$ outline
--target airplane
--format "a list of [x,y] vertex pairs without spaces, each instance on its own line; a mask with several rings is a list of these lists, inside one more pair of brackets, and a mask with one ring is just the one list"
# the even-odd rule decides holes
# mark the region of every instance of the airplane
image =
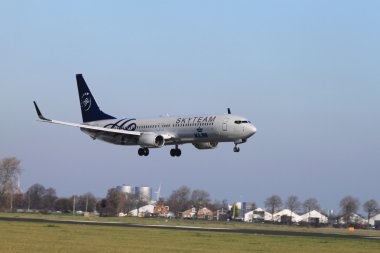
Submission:
[[77,73],[76,78],[81,109],[83,123],[72,123],[55,120],[44,117],[34,100],[34,104],[39,120],[43,122],[63,125],[77,127],[83,132],[95,140],[101,140],[110,143],[120,145],[139,145],[138,156],[148,156],[150,148],[159,148],[169,145],[175,145],[170,151],[171,157],[179,157],[182,153],[178,146],[184,144],[191,143],[198,149],[212,149],[216,148],[219,142],[233,142],[235,145],[233,149],[234,152],[240,152],[238,145],[246,142],[246,140],[256,133],[256,127],[249,121],[243,117],[231,114],[230,107],[227,114],[219,115],[214,114],[187,116],[149,118],[145,119],[127,118],[118,119],[101,111],[82,75]]

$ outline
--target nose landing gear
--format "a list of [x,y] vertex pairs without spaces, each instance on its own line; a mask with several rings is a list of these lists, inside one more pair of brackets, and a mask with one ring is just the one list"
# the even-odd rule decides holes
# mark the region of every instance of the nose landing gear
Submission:
[[233,149],[234,152],[240,152],[240,149],[237,145],[236,143],[235,146]]

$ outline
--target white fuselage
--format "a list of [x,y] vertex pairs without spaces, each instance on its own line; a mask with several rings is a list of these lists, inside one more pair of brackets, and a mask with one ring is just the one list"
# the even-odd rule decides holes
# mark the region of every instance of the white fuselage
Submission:
[[[163,136],[166,140],[164,145],[174,145],[188,143],[223,142],[235,142],[235,144],[243,143],[256,132],[256,128],[246,119],[235,115],[227,114],[225,115],[206,115],[190,116],[164,117],[144,119],[117,119],[89,122],[88,125],[107,128],[152,133]],[[99,132],[87,129],[81,129],[93,138],[102,140],[110,143],[122,145],[138,145],[138,138],[120,135],[104,132]]]

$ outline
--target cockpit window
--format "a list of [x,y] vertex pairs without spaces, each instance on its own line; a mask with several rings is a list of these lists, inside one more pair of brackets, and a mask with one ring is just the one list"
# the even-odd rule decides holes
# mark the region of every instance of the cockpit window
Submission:
[[244,120],[237,120],[236,119],[235,124],[250,123],[252,122],[245,120]]

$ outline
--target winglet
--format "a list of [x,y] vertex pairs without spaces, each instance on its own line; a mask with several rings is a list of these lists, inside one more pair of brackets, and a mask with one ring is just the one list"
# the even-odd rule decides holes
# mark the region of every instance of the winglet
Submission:
[[49,119],[45,118],[42,114],[35,101],[33,101],[35,108],[39,118],[42,120],[47,121],[52,121]]

